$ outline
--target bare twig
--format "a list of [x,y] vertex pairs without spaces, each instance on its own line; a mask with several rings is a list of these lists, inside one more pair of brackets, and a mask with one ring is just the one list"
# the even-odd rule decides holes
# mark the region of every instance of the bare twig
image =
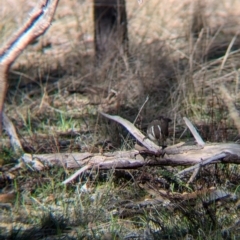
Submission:
[[147,97],[140,109],[133,123],[135,125],[136,122],[139,116],[142,111],[142,110],[148,101],[149,100],[149,96],[147,96]]
[[62,182],[62,184],[66,184],[70,182],[76,178],[82,173],[91,168],[91,166],[87,165],[83,167],[77,171],[67,179],[66,180]]
[[[134,126],[139,116],[142,111],[142,110],[147,102],[148,102],[149,98],[149,96],[147,96],[146,100],[145,100],[140,109],[136,117],[135,118],[135,119],[133,123]],[[126,142],[128,139],[130,134],[129,132],[126,138]]]
[[187,183],[188,184],[192,183],[198,174],[201,168],[201,166],[197,166],[199,167],[195,169],[192,174],[190,178]]
[[177,173],[176,176],[178,176],[183,175],[190,171],[200,168],[200,167],[208,164],[216,160],[222,159],[223,158],[227,156],[227,153],[221,152],[223,153],[217,154],[214,156],[202,161],[202,162],[195,165],[191,167],[185,169]]

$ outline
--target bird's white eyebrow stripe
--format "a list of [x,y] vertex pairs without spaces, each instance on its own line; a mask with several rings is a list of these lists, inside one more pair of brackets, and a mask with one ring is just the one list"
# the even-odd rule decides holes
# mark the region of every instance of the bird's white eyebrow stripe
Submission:
[[151,132],[154,138],[156,138],[154,130],[154,126],[151,127]]

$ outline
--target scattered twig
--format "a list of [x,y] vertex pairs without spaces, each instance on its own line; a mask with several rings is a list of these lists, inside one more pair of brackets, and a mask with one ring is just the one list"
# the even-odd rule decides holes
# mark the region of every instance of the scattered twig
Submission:
[[190,178],[187,183],[188,184],[192,183],[198,174],[201,168],[201,165],[197,167],[193,172]]
[[62,184],[66,184],[70,182],[76,178],[82,173],[91,168],[91,166],[87,165],[83,167],[76,172],[64,181],[63,180]]
[[208,164],[212,162],[213,161],[221,159],[227,156],[227,153],[223,153],[225,152],[218,154],[214,156],[202,161],[202,162],[195,165],[191,167],[185,169],[177,173],[176,176],[184,175],[185,174],[190,171],[200,168],[200,167]]

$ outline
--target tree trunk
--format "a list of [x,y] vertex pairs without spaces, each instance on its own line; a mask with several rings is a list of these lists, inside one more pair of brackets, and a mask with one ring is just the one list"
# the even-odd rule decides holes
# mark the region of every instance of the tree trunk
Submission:
[[98,62],[107,59],[111,59],[117,55],[121,55],[127,52],[128,45],[127,22],[126,7],[125,0],[94,0],[94,24],[95,30],[94,28],[95,38],[95,50],[96,58]]

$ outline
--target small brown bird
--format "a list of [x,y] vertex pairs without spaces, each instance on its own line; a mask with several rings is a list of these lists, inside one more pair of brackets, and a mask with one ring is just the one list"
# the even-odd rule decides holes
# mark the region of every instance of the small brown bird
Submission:
[[164,116],[159,116],[157,119],[152,121],[149,125],[147,129],[147,134],[150,140],[155,141],[157,141],[160,146],[165,147],[164,142],[165,142],[167,138],[169,133],[168,130],[169,126],[169,122],[171,122],[171,119],[163,117]]

